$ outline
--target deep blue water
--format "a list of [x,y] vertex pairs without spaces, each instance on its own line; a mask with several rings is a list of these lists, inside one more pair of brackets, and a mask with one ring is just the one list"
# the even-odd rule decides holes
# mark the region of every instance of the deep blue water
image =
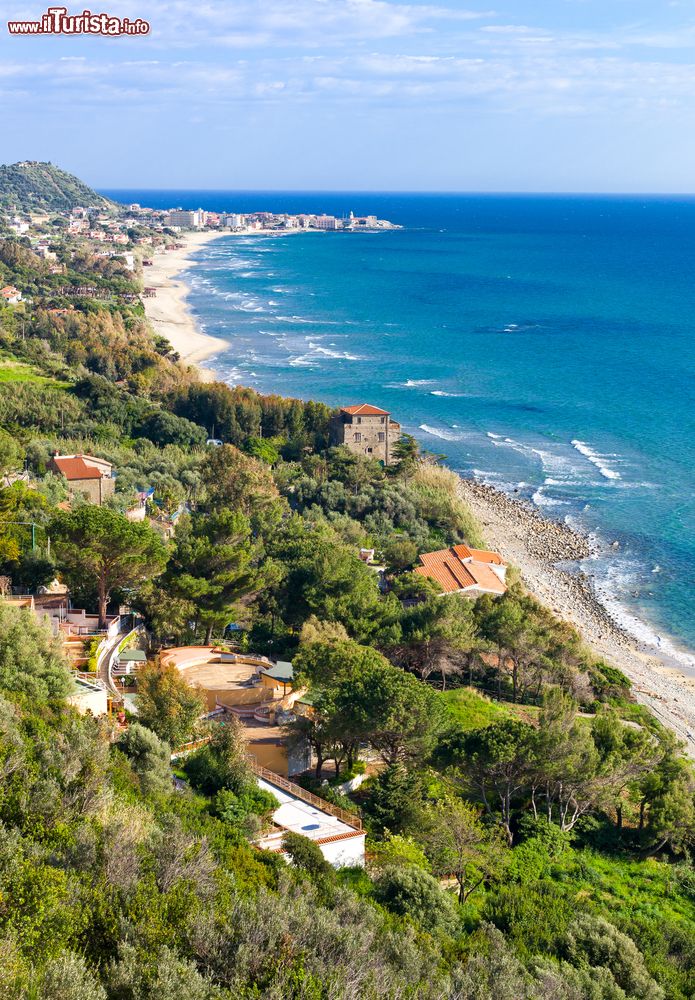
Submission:
[[210,364],[228,381],[332,403],[369,401],[386,407],[430,450],[446,453],[450,465],[532,498],[547,512],[621,546],[589,565],[606,600],[643,639],[658,633],[664,649],[672,636],[680,646],[695,649],[695,202],[660,198],[299,194],[128,191],[106,193],[156,207],[177,205],[215,209],[375,213],[405,226],[404,230],[374,234],[306,234],[275,237],[224,237],[203,249],[189,275],[193,289],[190,302],[206,330],[230,342]]

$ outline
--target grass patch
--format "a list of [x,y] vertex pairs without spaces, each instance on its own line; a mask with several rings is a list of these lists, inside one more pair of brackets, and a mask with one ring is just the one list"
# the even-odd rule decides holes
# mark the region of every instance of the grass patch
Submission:
[[68,388],[70,383],[58,381],[48,376],[42,375],[32,366],[23,362],[7,358],[0,358],[0,384],[31,383],[43,385],[51,385],[56,388]]
[[536,725],[540,710],[538,706],[533,706],[494,701],[473,688],[464,687],[440,693],[439,697],[442,699],[451,718],[464,732],[485,727],[509,718],[514,718],[532,725]]
[[466,731],[482,728],[510,717],[511,713],[506,705],[495,702],[471,688],[458,688],[440,694],[453,721],[462,729]]

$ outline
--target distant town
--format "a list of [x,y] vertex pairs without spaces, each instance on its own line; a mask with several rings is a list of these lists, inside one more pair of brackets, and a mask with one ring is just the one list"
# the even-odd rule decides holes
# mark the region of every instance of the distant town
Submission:
[[247,230],[313,230],[320,231],[397,229],[401,227],[387,220],[382,220],[373,215],[357,216],[351,211],[345,218],[326,214],[302,214],[292,215],[283,213],[255,212],[246,214],[209,212],[201,208],[197,210],[172,209],[165,212],[144,208],[137,204],[130,204],[127,209],[138,222],[145,218],[154,222],[159,221],[164,226],[171,229],[202,229],[206,228],[227,229],[232,231]]
[[[345,217],[323,214],[291,214],[259,211],[250,213],[226,212],[213,212],[201,208],[194,210],[178,208],[158,210],[133,203],[128,205],[109,207],[102,206],[76,207],[66,212],[50,213],[54,218],[63,219],[62,227],[71,235],[80,236],[90,241],[122,244],[152,242],[152,236],[159,233],[165,236],[185,231],[222,230],[233,232],[280,231],[367,231],[400,229],[399,225],[372,215],[358,216],[351,212]],[[39,215],[9,209],[0,220],[0,227],[16,237],[30,236],[32,229],[40,230],[41,223],[47,221]],[[136,233],[141,226],[149,231],[148,235]]]
[[[194,210],[176,208],[157,210],[137,204],[119,205],[103,199],[101,204],[60,211],[31,210],[11,204],[0,209],[0,238],[17,238],[45,262],[50,274],[65,274],[66,268],[59,252],[67,238],[73,251],[79,249],[105,261],[116,260],[130,273],[150,265],[147,248],[158,250],[178,248],[176,237],[191,232],[227,232],[231,233],[373,231],[401,229],[399,225],[372,215],[356,216],[352,211],[345,217],[322,214],[310,214],[213,212],[201,208]],[[0,295],[6,303],[14,305],[22,300],[22,292],[12,284],[0,289]],[[92,287],[80,291],[86,297],[95,297]],[[63,294],[74,295],[78,288],[63,289]],[[143,298],[154,294],[153,290],[145,288]]]

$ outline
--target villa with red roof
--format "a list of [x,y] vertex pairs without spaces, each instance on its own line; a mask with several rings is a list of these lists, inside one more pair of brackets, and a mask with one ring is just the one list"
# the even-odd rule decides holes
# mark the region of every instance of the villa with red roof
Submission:
[[333,444],[346,446],[353,453],[378,460],[385,465],[393,464],[393,447],[400,437],[401,431],[400,424],[392,419],[389,412],[374,405],[363,403],[342,407],[332,423],[331,432]]
[[16,304],[20,302],[22,298],[21,292],[14,286],[10,286],[8,285],[0,289],[0,296],[9,304]]
[[113,495],[115,488],[115,480],[113,476],[113,466],[107,461],[88,455],[61,455],[55,454],[48,464],[49,470],[64,477],[67,481],[71,492],[83,493],[93,503],[102,505],[106,498]]
[[421,564],[415,568],[415,572],[432,580],[440,589],[441,595],[459,593],[476,598],[485,593],[500,595],[506,592],[506,575],[507,565],[499,554],[495,552],[470,548],[463,543],[446,549],[420,555],[419,559]]

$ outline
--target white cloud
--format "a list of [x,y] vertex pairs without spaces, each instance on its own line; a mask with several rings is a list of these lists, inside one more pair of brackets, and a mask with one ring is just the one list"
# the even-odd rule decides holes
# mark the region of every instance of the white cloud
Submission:
[[[290,109],[293,103],[324,102],[449,109],[457,105],[502,113],[574,115],[604,110],[616,113],[649,109],[689,109],[695,99],[695,74],[689,60],[669,61],[664,54],[670,35],[649,32],[644,25],[589,32],[551,30],[528,23],[502,23],[485,11],[462,10],[430,3],[400,3],[389,0],[228,0],[193,6],[180,0],[111,0],[109,10],[122,16],[148,16],[155,34],[149,39],[109,41],[76,39],[3,41],[10,58],[0,65],[0,77],[19,93],[39,95],[44,104],[91,108],[120,101],[157,107],[209,108],[209,115],[222,115],[232,102],[282,102]],[[682,37],[695,41],[695,28],[685,24]]]

